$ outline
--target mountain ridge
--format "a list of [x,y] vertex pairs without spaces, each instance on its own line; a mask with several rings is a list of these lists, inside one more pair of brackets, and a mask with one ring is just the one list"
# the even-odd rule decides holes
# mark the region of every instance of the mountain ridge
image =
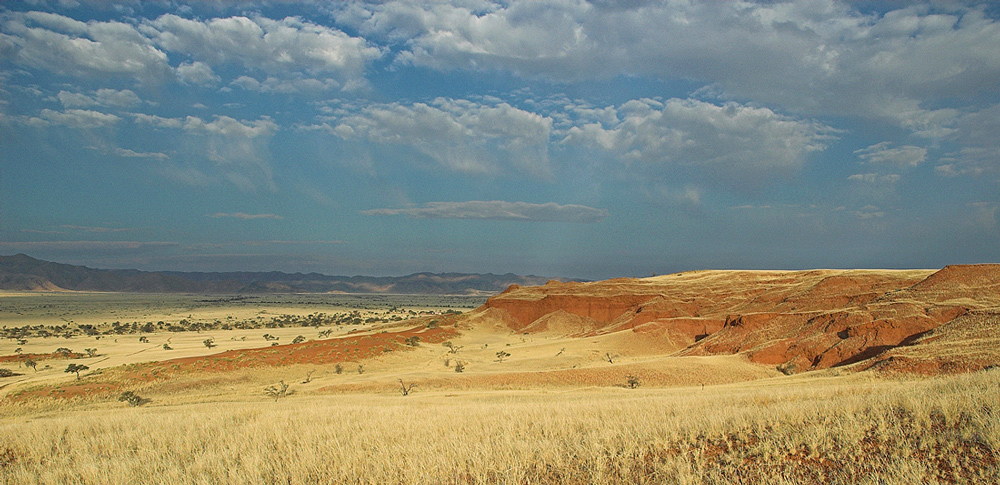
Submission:
[[288,273],[277,271],[255,272],[206,272],[144,271],[132,269],[99,269],[41,260],[24,254],[17,254],[12,256],[0,256],[0,290],[15,291],[93,291],[151,293],[196,293],[219,294],[244,293],[355,293],[454,294],[494,294],[512,285],[539,285],[554,278],[533,275],[460,273],[437,273],[423,272],[402,276],[339,276],[316,273]]

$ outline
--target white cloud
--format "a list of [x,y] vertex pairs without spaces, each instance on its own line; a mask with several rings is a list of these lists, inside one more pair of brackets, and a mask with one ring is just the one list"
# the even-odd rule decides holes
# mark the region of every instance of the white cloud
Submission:
[[423,103],[404,104],[400,103],[372,104],[364,107],[354,114],[348,114],[334,121],[336,126],[328,127],[332,133],[344,139],[405,146],[427,157],[443,168],[459,172],[485,174],[504,173],[510,169],[544,177],[550,174],[548,146],[552,129],[552,119],[502,103],[487,104],[471,101],[440,98],[429,104]]
[[166,54],[158,49],[131,24],[113,21],[93,21],[85,23],[55,14],[36,12],[5,14],[0,42],[6,44],[11,52],[10,58],[19,64],[33,68],[46,70],[61,75],[95,78],[117,75],[133,77],[142,81],[153,81],[165,79],[170,73]]
[[552,202],[541,204],[499,201],[467,201],[463,202],[430,202],[419,208],[387,209],[374,209],[361,212],[366,215],[405,215],[422,218],[503,220],[558,222],[589,223],[601,222],[609,216],[606,210],[577,205],[560,205]]
[[277,76],[303,72],[332,75],[344,82],[362,77],[366,63],[383,56],[383,51],[360,37],[352,37],[337,29],[319,25],[294,17],[275,20],[260,16],[252,18],[239,16],[212,19],[203,21],[167,14],[143,23],[142,30],[166,51],[187,54],[206,66],[234,64],[251,71],[259,70]]
[[1000,173],[1000,119],[1000,105],[994,105],[982,110],[963,115],[956,123],[956,132],[950,139],[958,144],[962,148],[939,159],[942,163],[935,168],[937,173],[945,176],[995,174]]
[[582,145],[605,150],[634,165],[655,170],[676,167],[691,168],[707,173],[710,179],[721,179],[734,183],[754,183],[799,169],[810,153],[824,150],[833,130],[822,125],[781,115],[767,108],[759,108],[732,103],[717,105],[696,100],[675,98],[663,102],[647,99],[630,101],[618,107],[612,124],[588,123],[568,129],[561,143]]
[[202,184],[205,176],[212,177],[212,173],[246,191],[251,191],[263,188],[270,190],[275,189],[268,145],[279,126],[267,117],[252,121],[239,120],[226,116],[217,116],[212,122],[207,122],[198,117],[188,116],[183,123],[182,129],[191,136],[182,147],[189,159],[195,161],[201,158],[207,158],[213,164],[199,169],[192,167],[171,171]]
[[942,3],[907,6],[880,15],[860,13],[852,3],[833,0],[815,0],[807,2],[588,2],[564,0],[552,2],[455,3],[395,1],[349,5],[335,13],[338,21],[405,47],[394,61],[442,69],[506,70],[525,76],[539,76],[565,81],[630,74],[672,79],[692,79],[712,86],[710,90],[730,99],[749,99],[788,111],[811,114],[843,114],[886,119],[925,137],[947,136],[959,110],[931,108],[935,99],[970,99],[993,92],[1000,73],[1000,23],[983,14],[984,7]]
[[177,118],[168,118],[141,113],[131,113],[137,123],[144,124],[149,124],[161,128],[180,128],[184,125],[184,120]]
[[886,141],[855,151],[859,158],[869,163],[876,164],[892,165],[902,167],[913,167],[922,163],[926,160],[927,150],[926,148],[908,145],[894,148],[890,148],[891,142]]
[[89,129],[102,127],[116,123],[120,118],[115,115],[90,110],[74,109],[68,109],[64,111],[56,111],[48,109],[42,109],[38,117],[31,120],[39,120],[56,125],[68,126],[72,128]]
[[188,63],[182,63],[177,67],[176,72],[178,79],[183,83],[188,84],[208,86],[213,85],[221,81],[220,77],[216,75],[210,66],[203,62],[196,61]]
[[329,78],[323,79],[300,77],[294,76],[287,78],[280,78],[272,76],[268,76],[263,82],[248,76],[241,76],[233,81],[231,84],[249,91],[256,91],[268,93],[298,93],[319,92],[337,89],[342,87],[341,83],[334,79]]
[[242,212],[228,213],[219,212],[212,214],[207,214],[206,217],[213,218],[232,218],[244,220],[269,219],[281,220],[283,217],[272,213],[252,214]]
[[88,107],[92,106],[115,107],[130,107],[141,103],[141,99],[133,91],[129,90],[100,89],[89,94],[77,93],[61,90],[56,97],[64,107],[71,108]]
[[882,175],[875,173],[863,173],[861,174],[854,174],[849,176],[847,180],[858,182],[862,182],[868,184],[880,184],[878,183],[893,185],[901,178],[899,174],[892,174]]

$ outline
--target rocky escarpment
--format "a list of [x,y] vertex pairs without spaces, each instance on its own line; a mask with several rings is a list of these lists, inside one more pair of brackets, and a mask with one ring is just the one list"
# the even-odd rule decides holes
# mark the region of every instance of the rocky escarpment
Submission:
[[[628,332],[668,340],[678,355],[743,354],[754,362],[778,366],[787,372],[829,368],[885,358],[890,350],[906,347],[918,348],[906,354],[910,361],[917,360],[921,338],[941,327],[971,312],[981,315],[1000,314],[1000,265],[960,265],[939,270],[702,271],[640,279],[621,279],[584,283],[551,283],[535,287],[512,286],[489,300],[479,312],[488,312],[514,331],[530,333],[547,332],[575,336]],[[989,358],[982,358],[977,366],[992,365]]]

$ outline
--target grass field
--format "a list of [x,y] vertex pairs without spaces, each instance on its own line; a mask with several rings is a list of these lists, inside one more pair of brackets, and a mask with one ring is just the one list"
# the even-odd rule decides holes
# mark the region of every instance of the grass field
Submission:
[[996,451],[1000,445],[1000,371],[988,371],[976,374],[912,381],[872,380],[865,377],[776,378],[747,384],[663,389],[594,388],[565,391],[527,391],[419,392],[409,395],[369,394],[292,396],[278,400],[225,400],[218,396],[206,402],[162,403],[124,409],[117,403],[93,403],[68,410],[4,417],[0,431],[0,478],[9,483],[746,483],[995,483],[1000,477]]
[[[16,358],[0,365],[16,374],[0,380],[0,483],[795,483],[996,483],[1000,478],[1000,369],[931,378],[893,377],[841,368],[788,376],[739,356],[676,357],[665,353],[656,341],[642,335],[620,334],[572,338],[557,334],[525,335],[482,323],[455,329],[449,316],[432,315],[401,322],[315,327],[238,328],[118,335],[29,338],[22,351],[97,345],[97,356],[40,360],[37,371],[23,367]],[[147,316],[210,321],[236,314],[244,304],[218,301],[203,307],[161,307]],[[363,311],[382,316],[399,303],[367,308],[286,302],[274,314]],[[411,305],[414,310],[442,313],[458,305]],[[70,362],[89,366],[79,377],[63,371]],[[126,390],[142,398],[134,407],[117,399]],[[5,311],[32,313],[4,298]],[[0,355],[10,355],[17,342],[4,341]],[[201,344],[209,334],[219,343],[212,349]],[[272,350],[263,332],[283,343]],[[300,333],[308,337],[302,344],[286,345]],[[412,335],[424,337],[413,346],[402,342]],[[284,393],[267,395],[283,383],[290,385]],[[404,397],[401,385],[417,385]],[[146,304],[133,299],[131,312]],[[630,375],[639,387],[627,387]],[[176,348],[162,350],[165,340]]]

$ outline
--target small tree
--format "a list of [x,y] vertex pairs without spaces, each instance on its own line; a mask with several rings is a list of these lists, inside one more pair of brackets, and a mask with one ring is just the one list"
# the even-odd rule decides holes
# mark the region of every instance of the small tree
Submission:
[[415,383],[411,383],[408,387],[400,378],[399,381],[401,385],[402,396],[406,396],[411,392],[412,388],[416,387],[417,385]]
[[442,345],[448,348],[449,353],[455,354],[463,347],[454,345],[451,341],[446,341],[442,343]]
[[496,353],[497,361],[502,363],[504,359],[511,356],[512,355],[505,351],[500,350],[502,351],[500,351]]
[[145,336],[140,336],[139,338],[139,342],[142,343],[149,343],[149,341],[147,337]]
[[412,346],[414,347],[419,346],[419,342],[420,338],[419,336],[412,336],[410,337],[405,339],[405,340],[406,345]]
[[363,364],[359,364],[357,370],[358,374],[363,374],[364,372],[364,366]]
[[63,371],[66,373],[75,373],[78,381],[80,378],[80,372],[90,369],[88,366],[80,364],[69,364],[67,368]]
[[613,364],[613,358],[609,351],[607,352],[605,356],[605,361],[606,359],[609,363]]
[[302,384],[306,384],[310,382],[311,382],[311,375],[316,371],[310,371],[307,375],[306,379],[303,382],[302,380]]
[[9,369],[4,368],[0,368],[0,378],[10,377],[14,375],[14,372]]
[[97,354],[97,349],[95,348],[88,348],[84,350],[87,353],[88,357],[95,357]]
[[213,338],[209,338],[204,340],[203,339],[203,343],[207,348],[212,349],[215,345],[214,340]]
[[273,385],[268,387],[264,389],[264,393],[270,397],[274,398],[276,403],[279,398],[286,396],[289,385],[285,383],[282,379],[277,386]]
[[56,349],[54,353],[59,354],[60,354],[65,357],[67,357],[73,354],[73,351],[70,349],[65,347],[61,347]]
[[164,351],[165,350],[172,350],[172,346],[171,348],[170,345],[166,343],[164,343],[162,347]]
[[341,363],[337,363],[335,366],[335,373],[337,374],[341,374],[343,371],[343,367]]
[[456,373],[461,373],[464,371],[465,367],[465,363],[461,361],[457,361],[454,369]]
[[304,336],[300,335],[296,336],[291,343],[294,344],[298,344],[303,342],[306,340]]
[[37,363],[33,360],[29,358],[23,362],[23,364],[27,369],[27,367],[31,367],[36,373],[37,371],[37,367],[36,369]]

